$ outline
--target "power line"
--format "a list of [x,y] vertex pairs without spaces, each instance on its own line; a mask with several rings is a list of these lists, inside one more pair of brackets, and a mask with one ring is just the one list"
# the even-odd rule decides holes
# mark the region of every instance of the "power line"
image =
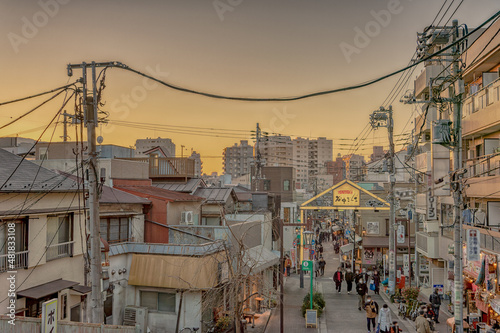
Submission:
[[255,98],[245,97],[229,96],[199,91],[179,86],[163,81],[152,76],[134,69],[124,64],[118,63],[114,65],[115,67],[129,71],[141,76],[147,78],[172,89],[179,91],[203,96],[218,99],[241,101],[266,102],[276,102],[293,101],[341,92],[362,88],[379,82],[420,64],[442,53],[460,43],[492,20],[500,15],[500,11],[497,12],[468,34],[458,39],[440,50],[401,69],[374,79],[356,85],[335,89],[317,92],[291,97],[265,98]]
[[33,95],[17,99],[0,103],[0,106],[22,101],[37,97],[54,92],[60,90],[67,89],[72,86],[79,81],[75,81],[75,82],[47,91]]

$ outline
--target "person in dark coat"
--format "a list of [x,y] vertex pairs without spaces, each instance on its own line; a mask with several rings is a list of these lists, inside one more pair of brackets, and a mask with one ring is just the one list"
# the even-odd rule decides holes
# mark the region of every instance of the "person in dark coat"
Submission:
[[325,265],[326,267],[326,262],[323,257],[324,256],[320,256],[319,263],[318,261],[320,271],[320,275],[322,276],[324,275]]
[[337,270],[334,274],[333,279],[336,285],[336,289],[338,292],[339,293],[341,292],[341,288],[342,282],[344,278],[343,274],[340,267],[339,266]]
[[375,270],[372,277],[372,280],[374,284],[375,288],[374,293],[378,295],[379,294],[380,284],[381,280],[377,270]]
[[351,292],[354,279],[354,273],[350,270],[352,269],[347,269],[347,271],[345,275],[345,280],[347,284],[347,293],[350,294],[350,292]]
[[358,310],[361,311],[362,307],[364,310],[365,302],[365,297],[368,291],[368,289],[365,282],[361,279],[359,279],[356,288],[356,290],[358,294],[359,299],[358,302]]
[[438,321],[439,315],[439,310],[441,303],[441,299],[437,288],[436,288],[429,298],[429,302],[431,303],[434,308],[435,316],[435,322],[438,323],[440,322]]

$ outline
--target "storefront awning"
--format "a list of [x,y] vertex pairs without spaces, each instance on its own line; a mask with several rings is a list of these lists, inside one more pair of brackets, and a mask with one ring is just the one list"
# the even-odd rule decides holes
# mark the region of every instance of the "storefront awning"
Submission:
[[79,284],[78,282],[69,281],[61,279],[59,279],[47,283],[30,288],[17,292],[18,296],[30,298],[34,299],[38,299],[58,292],[62,290],[70,288]]
[[349,243],[349,244],[344,245],[340,247],[340,251],[343,253],[350,252],[354,249],[353,243]]
[[77,285],[70,288],[74,289],[73,290],[82,294],[87,294],[91,292],[92,288],[88,286],[81,285]]
[[[358,243],[362,241],[364,239],[361,236],[355,235],[355,242]],[[351,242],[353,241],[353,237],[352,234],[348,234],[350,235],[348,237]]]
[[249,249],[245,251],[243,258],[247,271],[247,273],[253,274],[258,273],[262,271],[279,263],[279,256],[269,250],[262,245],[258,245]]
[[340,231],[341,230],[340,226],[335,225],[333,226],[332,227],[332,231],[337,232],[335,231]]

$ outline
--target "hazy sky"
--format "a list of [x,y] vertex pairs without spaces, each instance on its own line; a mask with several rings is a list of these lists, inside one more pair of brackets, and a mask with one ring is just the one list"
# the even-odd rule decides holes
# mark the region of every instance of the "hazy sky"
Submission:
[[[3,0],[0,5],[1,21],[0,102],[57,87],[68,82],[65,65],[85,61],[119,61],[141,71],[149,71],[154,75],[171,83],[192,89],[219,94],[252,97],[271,97],[292,96],[364,82],[406,66],[415,50],[416,33],[431,23],[444,1],[430,0],[365,0],[346,1],[260,0],[124,1],[43,0],[37,1]],[[335,139],[356,137],[367,124],[369,114],[381,105],[397,81],[397,76],[364,89],[293,102],[244,102],[217,100],[175,91],[146,81],[135,74],[118,69],[111,69],[107,71],[103,110],[110,111],[110,120],[169,125],[246,130],[232,133],[229,138],[178,133],[128,128],[109,124],[99,130],[105,142],[131,147],[137,138],[154,137],[171,137],[177,145],[178,156],[182,144],[186,147],[185,155],[192,149],[201,153],[205,172],[221,171],[221,157],[223,148],[248,137],[258,121],[265,130],[295,136],[324,136]],[[60,97],[15,124],[0,131],[1,136],[16,134],[27,137],[37,137],[41,131],[25,132],[47,124],[63,102]],[[498,0],[465,0],[454,17],[471,28],[481,23],[500,8]],[[0,107],[0,124],[5,124],[44,99]],[[395,133],[400,134],[407,123],[414,107],[400,104],[398,95],[393,104],[396,128]],[[369,136],[367,144],[384,142],[385,132],[380,130]],[[445,22],[461,0],[447,0],[444,9],[454,2],[441,24]],[[341,141],[334,142],[334,154],[348,152],[339,150]],[[58,125],[53,140],[59,140],[63,129]],[[408,88],[412,87],[418,68],[409,82]],[[74,140],[74,128],[70,127],[70,137]],[[71,82],[81,74],[76,70]],[[209,131],[214,135],[220,135],[223,131]],[[73,113],[71,103],[65,109]],[[50,140],[51,131],[43,139]]]

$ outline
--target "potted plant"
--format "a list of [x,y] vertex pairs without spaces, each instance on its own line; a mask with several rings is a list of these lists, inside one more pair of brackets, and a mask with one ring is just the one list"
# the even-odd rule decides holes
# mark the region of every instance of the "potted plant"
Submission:
[[[313,293],[313,305],[312,309],[317,310],[317,315],[318,319],[321,316],[326,303],[325,302],[323,295],[320,293],[317,292]],[[304,297],[301,311],[302,309],[302,316],[305,316],[306,310],[311,308],[310,305],[310,295],[309,293]]]

